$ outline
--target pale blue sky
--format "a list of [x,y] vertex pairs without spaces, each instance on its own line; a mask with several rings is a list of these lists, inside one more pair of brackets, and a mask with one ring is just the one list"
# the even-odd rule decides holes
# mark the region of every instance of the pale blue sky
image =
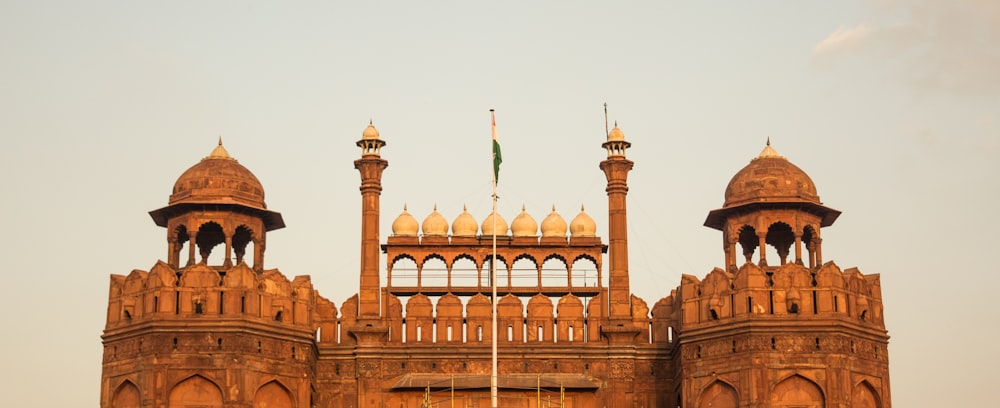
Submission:
[[721,206],[726,182],[771,140],[776,149],[811,175],[825,204],[845,212],[824,234],[824,259],[881,275],[889,343],[894,406],[993,406],[1000,312],[993,289],[1000,285],[994,258],[1000,243],[995,213],[1000,189],[1000,3],[988,0],[686,3],[664,2],[256,2],[49,2],[1,0],[0,9],[0,189],[6,222],[0,240],[6,271],[0,295],[2,406],[97,406],[108,276],[148,268],[166,255],[165,230],[156,227],[145,212],[165,205],[176,177],[211,151],[220,133],[229,152],[263,181],[270,209],[283,213],[288,227],[268,235],[266,263],[290,276],[309,274],[320,293],[339,304],[356,291],[360,228],[356,141],[371,117],[388,144],[382,155],[391,163],[384,176],[382,236],[405,202],[420,221],[435,205],[450,222],[465,205],[481,221],[490,207],[489,108],[495,108],[505,161],[501,175],[501,212],[510,222],[523,204],[539,222],[554,203],[568,221],[584,203],[606,238],[605,180],[597,165],[603,159],[604,101],[632,144],[629,204],[630,262],[633,291],[651,305],[676,286],[682,273],[703,276],[723,261],[720,232],[701,226],[707,212]]

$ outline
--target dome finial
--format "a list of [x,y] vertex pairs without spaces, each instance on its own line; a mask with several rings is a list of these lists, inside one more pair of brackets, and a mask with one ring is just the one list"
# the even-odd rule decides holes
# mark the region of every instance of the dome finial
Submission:
[[223,159],[234,160],[228,153],[226,149],[223,146],[221,133],[218,139],[218,144],[209,155],[203,159]]
[[761,152],[754,160],[762,158],[779,158],[784,159],[784,157],[779,154],[771,145],[770,137],[768,135],[765,148]]

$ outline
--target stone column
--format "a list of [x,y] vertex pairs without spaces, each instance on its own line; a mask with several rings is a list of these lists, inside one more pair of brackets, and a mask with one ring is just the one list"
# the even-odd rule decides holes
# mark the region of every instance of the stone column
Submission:
[[766,253],[766,232],[763,234],[758,234],[759,242],[759,254],[760,258],[759,263],[760,266],[767,266]]

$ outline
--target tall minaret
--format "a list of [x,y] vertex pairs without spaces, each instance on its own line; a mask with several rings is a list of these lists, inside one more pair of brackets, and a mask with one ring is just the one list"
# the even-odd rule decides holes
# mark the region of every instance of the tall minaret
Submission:
[[601,145],[608,151],[608,158],[600,163],[600,167],[605,173],[608,183],[606,189],[608,195],[609,221],[609,287],[610,307],[609,316],[612,321],[612,327],[617,326],[614,321],[631,320],[630,295],[628,268],[628,261],[626,199],[628,189],[627,180],[628,173],[633,167],[633,162],[625,157],[626,150],[631,144],[625,140],[624,135],[615,122],[615,127],[608,133],[606,142]]
[[358,309],[359,319],[377,319],[380,315],[380,304],[379,297],[380,287],[379,264],[379,223],[381,183],[382,172],[388,166],[388,162],[380,157],[380,149],[387,143],[379,138],[379,133],[370,121],[369,126],[364,130],[362,138],[356,143],[362,150],[362,157],[354,162],[354,166],[361,174],[362,220],[359,302]]

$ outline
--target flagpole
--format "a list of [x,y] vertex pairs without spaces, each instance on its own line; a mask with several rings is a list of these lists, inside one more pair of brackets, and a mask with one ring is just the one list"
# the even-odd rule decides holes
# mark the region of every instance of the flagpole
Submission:
[[491,268],[490,274],[492,293],[492,334],[491,338],[492,354],[491,381],[491,408],[498,408],[498,349],[497,344],[498,338],[497,315],[497,296],[496,273],[497,241],[496,236],[497,214],[497,182],[498,174],[497,170],[496,133],[496,128],[494,110],[490,108],[492,129],[492,161],[494,164],[494,174],[492,186],[492,215],[493,219],[492,240],[492,257],[490,262]]

